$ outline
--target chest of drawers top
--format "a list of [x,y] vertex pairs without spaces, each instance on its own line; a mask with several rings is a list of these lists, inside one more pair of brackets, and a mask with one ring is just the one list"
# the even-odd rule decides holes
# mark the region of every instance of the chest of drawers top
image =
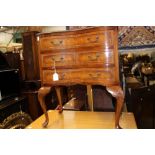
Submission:
[[[95,27],[91,28],[73,31],[54,32],[52,33],[40,34],[36,37],[39,37],[38,47],[39,51],[39,56],[40,72],[41,80],[43,85],[57,84],[76,83],[94,83],[98,84],[102,83],[106,85],[107,84],[115,84],[119,82],[118,73],[118,67],[117,32],[117,27]],[[56,67],[59,74],[59,81],[53,81],[52,76],[54,72],[54,63]]]

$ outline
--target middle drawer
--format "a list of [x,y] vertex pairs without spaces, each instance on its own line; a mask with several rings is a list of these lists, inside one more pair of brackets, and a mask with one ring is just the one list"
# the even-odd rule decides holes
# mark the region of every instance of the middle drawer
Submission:
[[109,50],[111,51],[97,51],[81,52],[81,53],[79,52],[76,56],[77,63],[80,63],[80,65],[86,65],[101,64],[114,64],[114,56],[113,49]]
[[63,67],[67,66],[65,67],[70,67],[74,66],[75,62],[75,58],[74,53],[56,54],[57,53],[53,54],[42,54],[41,57],[41,66],[44,68],[53,68],[54,66],[54,62],[55,64],[55,66],[58,67]]

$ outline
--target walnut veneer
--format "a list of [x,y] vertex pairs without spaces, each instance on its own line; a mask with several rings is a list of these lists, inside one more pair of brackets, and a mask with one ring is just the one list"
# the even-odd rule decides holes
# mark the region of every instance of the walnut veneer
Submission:
[[[91,27],[91,28],[73,31],[68,31],[48,33],[41,34],[37,35],[38,39],[40,72],[41,82],[42,80],[42,86],[39,91],[38,96],[41,106],[45,114],[46,119],[43,126],[47,126],[49,120],[44,98],[50,92],[52,87],[56,88],[57,93],[59,101],[59,105],[58,109],[62,112],[62,104],[60,90],[59,86],[63,85],[67,85],[82,84],[89,86],[94,85],[101,85],[106,86],[107,91],[111,93],[113,97],[116,97],[117,101],[117,105],[115,114],[115,127],[119,129],[119,120],[124,99],[124,95],[119,83],[119,77],[118,54],[118,50],[117,27]],[[53,78],[54,68],[54,62],[59,76],[59,80],[54,82]],[[93,110],[93,108],[90,109]]]

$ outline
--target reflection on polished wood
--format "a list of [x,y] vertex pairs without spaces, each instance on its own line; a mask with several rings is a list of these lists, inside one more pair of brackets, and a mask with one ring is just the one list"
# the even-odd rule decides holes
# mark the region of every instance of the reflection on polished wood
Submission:
[[[48,113],[49,119],[50,117],[49,122],[46,128],[44,128],[42,127],[42,123],[44,120],[44,115],[43,115],[33,122],[28,126],[27,125],[27,129],[114,129],[115,127],[115,113],[113,112],[99,112],[81,111],[65,111],[64,109],[63,113],[60,114],[59,111],[55,110],[49,110]],[[120,118],[120,125],[125,129],[135,129],[137,128],[134,117],[133,113],[127,113],[123,112]]]

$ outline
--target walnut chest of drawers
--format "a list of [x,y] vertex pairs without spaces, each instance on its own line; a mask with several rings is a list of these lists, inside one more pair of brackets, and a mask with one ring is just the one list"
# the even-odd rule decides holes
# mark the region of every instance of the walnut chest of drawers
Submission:
[[[122,90],[119,85],[119,75],[118,56],[117,27],[93,27],[85,29],[73,31],[68,31],[39,34],[38,36],[38,50],[39,54],[40,74],[42,85],[42,87],[39,92],[39,100],[43,110],[46,116],[46,126],[48,123],[48,117],[45,104],[44,97],[50,91],[51,87],[55,86],[66,85],[80,84],[91,85],[97,85],[95,84],[106,86],[107,90],[117,99],[116,118],[116,127],[118,127],[120,114],[123,103],[123,94]],[[53,80],[53,75],[55,71],[55,67],[59,77],[57,81]],[[58,99],[60,96],[60,92],[57,90]]]

